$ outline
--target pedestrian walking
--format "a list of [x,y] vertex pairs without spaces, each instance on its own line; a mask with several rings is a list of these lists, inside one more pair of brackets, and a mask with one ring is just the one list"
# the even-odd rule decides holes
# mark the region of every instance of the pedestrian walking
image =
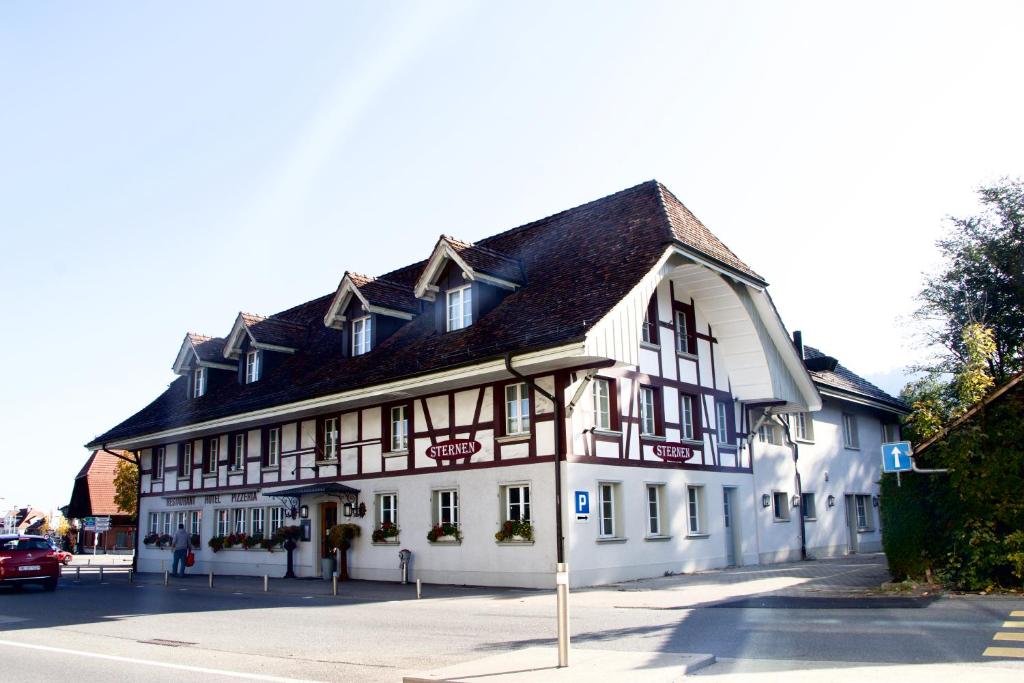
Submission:
[[177,530],[174,535],[172,544],[173,552],[172,575],[181,577],[185,577],[186,558],[190,545],[190,537],[183,524],[179,524]]

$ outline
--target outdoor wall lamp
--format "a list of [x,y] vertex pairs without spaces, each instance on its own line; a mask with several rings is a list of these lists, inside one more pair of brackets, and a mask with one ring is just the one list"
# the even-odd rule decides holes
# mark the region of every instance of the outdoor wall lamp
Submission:
[[880,505],[880,501],[878,496],[873,496],[872,501],[873,507],[877,509]]
[[795,508],[799,507],[800,503],[800,496],[796,494],[794,494],[791,499],[792,503],[792,507]]
[[361,518],[365,516],[366,511],[366,507],[364,503],[360,503],[356,506],[351,502],[345,502],[343,505],[343,515],[347,518],[353,517],[353,516]]
[[829,495],[827,499],[827,505],[830,509],[831,508],[835,506],[835,496],[833,495]]
[[762,505],[765,509],[771,505],[771,497],[768,493],[763,494],[761,499]]
[[300,508],[300,515],[302,519],[308,519],[309,509],[308,505],[302,505]]

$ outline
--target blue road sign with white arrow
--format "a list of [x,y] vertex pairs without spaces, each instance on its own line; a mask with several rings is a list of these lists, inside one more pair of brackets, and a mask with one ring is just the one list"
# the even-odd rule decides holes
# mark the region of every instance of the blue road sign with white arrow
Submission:
[[911,458],[912,451],[910,442],[904,441],[899,442],[885,443],[881,445],[882,457],[882,464],[883,472],[892,473],[912,470],[913,466]]

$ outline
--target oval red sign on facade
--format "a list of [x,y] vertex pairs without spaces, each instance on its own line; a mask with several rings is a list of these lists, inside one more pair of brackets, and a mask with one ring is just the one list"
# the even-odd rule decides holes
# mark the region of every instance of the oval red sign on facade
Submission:
[[653,447],[653,451],[656,456],[667,462],[684,462],[692,458],[694,454],[691,447],[680,444],[675,444],[668,443],[664,444],[658,444]]
[[426,448],[426,456],[436,460],[455,460],[470,457],[481,450],[482,446],[480,442],[474,440],[462,439],[453,439],[437,443]]

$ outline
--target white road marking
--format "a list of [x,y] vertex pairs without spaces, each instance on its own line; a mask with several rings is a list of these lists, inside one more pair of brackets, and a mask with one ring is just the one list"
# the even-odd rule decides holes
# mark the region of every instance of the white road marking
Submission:
[[313,683],[305,679],[298,679],[240,672],[202,667],[161,662],[136,658],[102,654],[93,652],[68,649],[4,640],[0,640],[0,646],[17,647],[48,652],[58,653],[133,664],[137,664],[221,676],[251,680],[268,681],[280,683]]

